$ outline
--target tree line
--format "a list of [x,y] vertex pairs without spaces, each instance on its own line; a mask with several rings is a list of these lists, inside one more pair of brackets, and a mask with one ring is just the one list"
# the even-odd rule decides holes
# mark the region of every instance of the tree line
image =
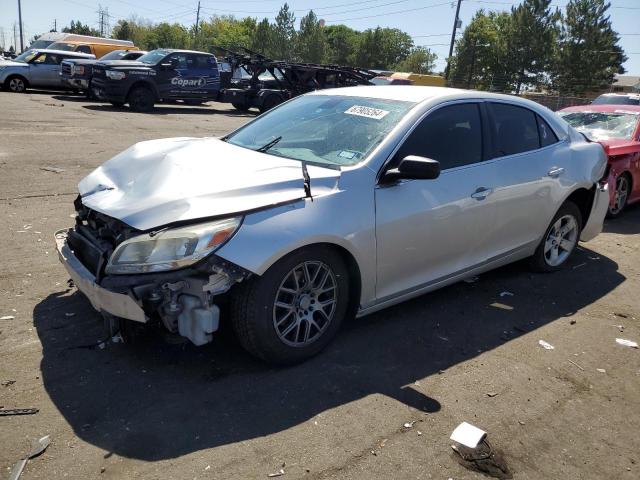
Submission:
[[[459,87],[518,93],[531,88],[550,90],[569,95],[584,95],[610,85],[616,73],[624,73],[622,65],[627,58],[619,44],[619,35],[613,30],[608,13],[610,3],[603,0],[569,0],[564,13],[551,7],[551,0],[524,0],[508,12],[478,11],[457,40],[447,73],[450,84]],[[368,68],[433,74],[437,55],[425,47],[416,46],[409,34],[399,29],[378,27],[359,31],[344,25],[325,25],[312,10],[301,18],[297,30],[295,14],[285,2],[273,22],[250,17],[214,16],[190,27],[177,23],[156,23],[134,18],[119,21],[113,30],[113,38],[132,40],[138,47],[147,50],[163,47],[211,51],[215,45],[233,50],[244,47],[273,59],[311,63],[330,63]],[[78,22],[72,22],[73,33],[86,33],[89,27]]]
[[622,65],[627,59],[619,43],[619,36],[613,29],[608,13],[610,4],[604,0],[569,0],[564,15],[560,10],[551,8],[551,0],[525,0],[509,12],[487,12],[479,9],[456,43],[455,54],[450,63],[449,79],[455,86],[500,91],[513,91],[517,94],[527,88],[548,89],[567,95],[580,96],[603,89],[610,85],[616,73],[624,73]]

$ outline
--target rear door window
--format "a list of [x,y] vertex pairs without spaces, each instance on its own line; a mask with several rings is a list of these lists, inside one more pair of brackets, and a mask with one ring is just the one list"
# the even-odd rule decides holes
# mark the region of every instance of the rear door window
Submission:
[[490,103],[490,107],[492,115],[495,131],[495,139],[494,156],[499,157],[516,154],[533,150],[540,148],[540,141],[538,130],[539,129],[535,112],[522,107],[503,103]]
[[91,50],[90,46],[86,45],[81,45],[75,50],[78,52],[90,54],[92,53]]
[[476,163],[482,161],[482,126],[479,105],[475,103],[465,103],[442,107],[428,115],[413,131],[400,148],[396,157],[396,162],[409,155],[415,155],[437,160],[443,170]]

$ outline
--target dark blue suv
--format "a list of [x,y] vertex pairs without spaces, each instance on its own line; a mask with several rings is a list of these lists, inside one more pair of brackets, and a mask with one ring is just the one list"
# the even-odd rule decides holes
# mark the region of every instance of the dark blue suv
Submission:
[[133,62],[121,61],[111,61],[99,62],[93,67],[92,90],[97,99],[108,101],[115,106],[122,106],[127,102],[132,110],[140,112],[152,111],[154,103],[181,100],[192,105],[218,99],[220,90],[220,76],[216,57],[208,53],[188,50],[158,49],[143,55]]

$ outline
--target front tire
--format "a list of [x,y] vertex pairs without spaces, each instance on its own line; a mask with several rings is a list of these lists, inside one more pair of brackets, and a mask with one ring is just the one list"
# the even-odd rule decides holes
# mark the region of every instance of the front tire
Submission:
[[563,204],[554,217],[546,231],[540,243],[530,261],[532,269],[539,272],[551,272],[559,270],[565,265],[575,250],[579,239],[582,226],[582,216],[578,207],[572,201],[568,201]]
[[10,91],[14,93],[23,93],[26,91],[28,84],[26,80],[22,77],[16,75],[8,78],[5,83],[5,87]]
[[155,97],[153,93],[148,88],[144,87],[138,87],[131,91],[128,97],[128,102],[131,110],[135,112],[143,113],[147,113],[153,110],[155,102]]
[[631,181],[630,177],[627,173],[623,173],[616,178],[615,193],[613,206],[610,204],[608,208],[607,217],[613,219],[621,216],[627,204],[629,195],[631,191]]
[[278,364],[291,364],[303,361],[315,355],[325,348],[336,334],[347,312],[349,293],[348,273],[343,260],[334,250],[321,247],[311,247],[298,250],[277,262],[260,277],[252,278],[235,293],[230,304],[234,329],[241,344],[248,352],[268,362]]

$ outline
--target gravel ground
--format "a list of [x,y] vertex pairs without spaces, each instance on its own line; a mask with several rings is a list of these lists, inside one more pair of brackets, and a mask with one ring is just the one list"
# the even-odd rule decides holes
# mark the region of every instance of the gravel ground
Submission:
[[[0,479],[7,476],[11,465],[29,451],[31,440],[49,434],[53,441],[44,454],[29,463],[22,478],[262,479],[283,469],[285,478],[338,479],[476,479],[483,475],[462,468],[451,453],[449,434],[463,420],[488,430],[490,443],[501,450],[516,479],[635,479],[640,478],[640,351],[615,344],[616,337],[640,341],[640,208],[633,208],[620,220],[607,222],[604,234],[582,246],[565,271],[551,275],[531,274],[523,261],[481,276],[476,283],[460,283],[368,317],[348,322],[335,342],[319,356],[297,367],[276,369],[252,360],[225,331],[206,347],[170,344],[152,334],[138,345],[109,344],[103,349],[91,347],[102,338],[102,322],[84,297],[66,284],[68,279],[54,252],[53,232],[72,223],[74,191],[79,180],[104,161],[137,141],[162,137],[221,135],[254,117],[217,104],[199,108],[166,106],[149,115],[130,113],[63,94],[47,93],[12,94],[0,91],[0,220],[0,317],[0,345],[0,404],[7,408],[38,407],[37,415],[0,417]],[[556,347],[546,351],[537,342],[542,339]]]

